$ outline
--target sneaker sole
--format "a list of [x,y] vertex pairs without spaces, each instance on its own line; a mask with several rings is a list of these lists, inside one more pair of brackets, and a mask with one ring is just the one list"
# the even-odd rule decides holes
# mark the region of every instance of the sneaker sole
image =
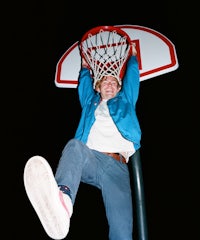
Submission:
[[28,160],[25,166],[24,171],[24,184],[27,195],[42,224],[42,225],[48,236],[54,239],[61,239],[65,238],[68,233],[69,229],[70,221],[70,217],[65,209],[61,203],[59,195],[59,189],[56,182],[51,168],[47,161],[42,157],[38,156],[34,156]]

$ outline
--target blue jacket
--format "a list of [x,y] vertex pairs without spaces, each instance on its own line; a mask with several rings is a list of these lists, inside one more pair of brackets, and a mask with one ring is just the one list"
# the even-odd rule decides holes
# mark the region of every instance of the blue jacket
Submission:
[[[135,150],[140,149],[141,131],[140,127],[136,113],[136,103],[138,98],[140,81],[139,75],[139,71],[137,59],[135,56],[131,56],[127,63],[127,67],[126,72],[122,81],[122,88],[117,94],[114,98],[108,100],[107,104],[108,104],[109,111],[112,118],[118,129],[124,138],[134,143]],[[80,70],[79,79],[78,90],[79,98],[82,110],[80,121],[77,130],[75,134],[75,138],[85,143],[86,143],[91,128],[95,120],[95,115],[94,113],[101,99],[100,94],[96,92],[93,88],[93,80],[90,74],[90,72],[87,68],[83,68]]]

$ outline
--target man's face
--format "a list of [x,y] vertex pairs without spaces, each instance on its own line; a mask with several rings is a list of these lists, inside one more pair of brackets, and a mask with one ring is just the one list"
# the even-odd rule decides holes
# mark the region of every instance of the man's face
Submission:
[[96,89],[99,93],[100,92],[102,99],[110,99],[114,97],[115,97],[115,95],[119,92],[121,88],[116,78],[112,76],[105,76],[100,82],[100,84],[98,88]]

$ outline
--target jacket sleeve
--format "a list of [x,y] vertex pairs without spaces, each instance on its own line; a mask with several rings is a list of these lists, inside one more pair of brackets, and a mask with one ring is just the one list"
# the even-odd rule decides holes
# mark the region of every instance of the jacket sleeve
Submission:
[[93,84],[93,80],[90,73],[89,69],[85,68],[82,68],[80,71],[78,81],[78,88],[79,100],[82,108],[87,102],[89,97],[91,98],[94,94]]
[[124,77],[122,80],[123,87],[122,90],[129,100],[135,105],[138,98],[139,92],[140,80],[140,76],[138,63],[137,58],[136,56],[131,56],[128,61],[127,63],[126,70]]

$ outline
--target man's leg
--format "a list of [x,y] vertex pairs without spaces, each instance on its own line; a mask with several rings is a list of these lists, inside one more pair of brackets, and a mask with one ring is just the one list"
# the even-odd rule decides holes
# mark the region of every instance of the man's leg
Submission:
[[105,173],[101,182],[102,186],[102,190],[104,205],[105,205],[106,213],[109,225],[109,240],[132,240],[133,232],[133,218],[132,201],[131,190],[130,185],[129,172],[127,164],[124,164],[113,159],[111,159],[113,163],[112,162],[112,166],[105,168]]

